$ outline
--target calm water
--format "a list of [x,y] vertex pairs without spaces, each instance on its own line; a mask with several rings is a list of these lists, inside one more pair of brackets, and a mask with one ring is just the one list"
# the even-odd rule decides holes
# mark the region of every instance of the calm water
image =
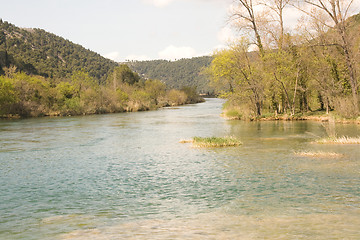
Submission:
[[[360,239],[360,149],[358,145],[319,145],[311,143],[318,137],[326,135],[324,126],[317,122],[254,122],[226,121],[220,117],[222,100],[208,99],[207,103],[149,112],[62,118],[46,118],[6,121],[0,121],[0,239],[257,239]],[[197,149],[188,144],[180,144],[179,140],[199,136],[222,136],[235,135],[245,143],[240,147],[216,149]],[[336,131],[339,135],[360,136],[360,125],[336,125]],[[295,154],[303,151],[314,152],[320,151],[339,153],[338,157],[306,157]]]

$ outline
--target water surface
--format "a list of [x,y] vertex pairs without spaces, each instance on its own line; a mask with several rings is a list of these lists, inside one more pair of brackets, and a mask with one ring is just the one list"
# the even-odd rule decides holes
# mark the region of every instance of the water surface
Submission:
[[[317,122],[254,122],[226,121],[220,117],[222,100],[209,99],[205,103],[149,112],[130,113],[60,118],[46,118],[0,121],[0,239],[321,239],[360,239],[360,149],[358,145],[318,145],[312,143],[315,139],[326,135],[324,124]],[[237,136],[244,144],[238,147],[215,149],[193,149],[190,144],[180,144],[179,140],[199,136]],[[336,125],[336,134],[354,136],[360,135],[360,125]],[[304,151],[340,153],[339,157],[305,157],[295,154]]]

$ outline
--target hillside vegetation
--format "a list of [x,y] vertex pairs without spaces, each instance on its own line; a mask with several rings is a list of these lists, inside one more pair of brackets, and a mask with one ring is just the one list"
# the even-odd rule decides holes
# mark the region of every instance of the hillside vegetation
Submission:
[[105,58],[98,54],[70,41],[43,30],[34,28],[28,29],[16,27],[16,26],[0,19],[0,74],[4,74],[4,67],[15,66],[19,70],[28,74],[41,75],[39,76],[54,78],[67,78],[77,71],[85,71],[92,77],[102,83],[106,80],[108,73],[114,69],[118,64],[111,60]]
[[130,69],[127,65],[116,63],[78,45],[55,35],[39,29],[22,29],[0,19],[0,117],[22,117],[55,116],[109,113],[129,111],[140,111],[154,109],[166,106],[172,106],[203,101],[193,88],[184,88],[180,90],[170,89],[160,80],[144,79]]
[[175,61],[160,60],[144,61],[134,61],[127,63],[131,69],[143,76],[147,78],[156,79],[160,80],[166,83],[167,87],[173,88],[180,89],[184,87],[196,87],[199,93],[213,93],[213,88],[209,86],[209,77],[203,74],[202,73],[204,69],[209,66],[213,58],[210,56],[204,56],[202,57],[196,57],[189,59],[182,59]]

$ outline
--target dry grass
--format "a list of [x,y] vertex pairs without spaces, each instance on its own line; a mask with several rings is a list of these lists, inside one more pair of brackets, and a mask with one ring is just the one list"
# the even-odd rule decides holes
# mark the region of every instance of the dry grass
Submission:
[[231,136],[226,136],[228,137],[204,137],[206,138],[200,137],[194,137],[190,140],[181,140],[180,143],[193,143],[193,147],[206,148],[221,147],[238,146],[242,144],[242,142],[236,138]]
[[302,157],[319,158],[339,158],[344,156],[345,155],[333,152],[324,152],[320,151],[314,152],[309,152],[305,151],[307,152],[296,152],[295,154]]
[[342,137],[335,137],[323,138],[316,141],[316,143],[323,144],[360,144],[360,137],[350,137],[344,136]]

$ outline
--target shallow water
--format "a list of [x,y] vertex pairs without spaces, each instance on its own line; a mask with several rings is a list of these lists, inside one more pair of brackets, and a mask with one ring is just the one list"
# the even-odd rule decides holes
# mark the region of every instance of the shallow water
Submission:
[[[61,118],[46,118],[4,121],[0,121],[0,239],[360,239],[360,149],[358,145],[320,145],[311,143],[319,137],[326,136],[326,125],[318,122],[254,122],[226,121],[220,117],[222,100],[208,99],[207,103],[145,112]],[[238,147],[215,149],[204,149],[192,148],[190,144],[180,144],[179,140],[199,136],[223,136],[227,135],[237,136],[244,144]],[[360,125],[336,125],[337,135],[360,136]],[[337,157],[318,157],[300,156],[298,152],[325,152],[338,153]]]

